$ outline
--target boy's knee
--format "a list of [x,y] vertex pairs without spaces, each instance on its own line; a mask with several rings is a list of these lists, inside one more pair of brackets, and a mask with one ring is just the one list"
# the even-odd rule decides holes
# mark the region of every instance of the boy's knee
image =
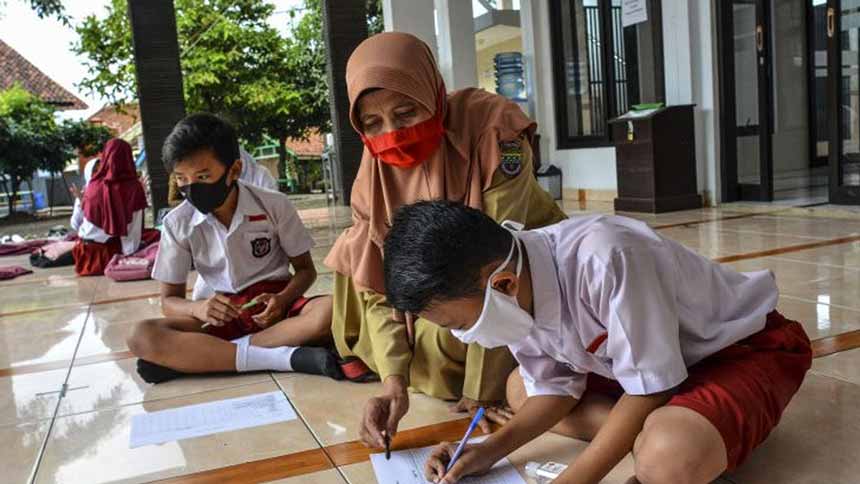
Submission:
[[646,422],[643,430],[637,438],[634,453],[636,478],[643,484],[692,484],[696,482],[699,458],[696,454],[695,447],[668,422],[662,421],[658,415],[652,414]]
[[519,372],[519,368],[515,368],[508,376],[506,388],[506,397],[508,405],[515,411],[519,410],[522,406],[527,398],[525,387],[521,376]]
[[309,303],[309,310],[313,312],[313,317],[308,319],[313,323],[313,341],[327,341],[332,333],[332,300],[331,296],[325,296],[316,298]]
[[150,319],[137,322],[127,339],[127,344],[130,351],[136,356],[143,359],[151,359],[158,349],[155,343],[158,334],[161,328],[160,320],[156,319]]

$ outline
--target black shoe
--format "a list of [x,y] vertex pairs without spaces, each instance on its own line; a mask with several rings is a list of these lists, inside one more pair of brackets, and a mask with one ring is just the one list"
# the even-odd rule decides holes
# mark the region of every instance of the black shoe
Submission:
[[344,375],[338,363],[337,356],[330,349],[319,347],[298,347],[292,354],[290,363],[294,371],[304,373],[325,376],[338,380],[344,379]]
[[184,373],[141,359],[137,359],[137,370],[142,379],[148,383],[156,384],[172,380],[182,376]]

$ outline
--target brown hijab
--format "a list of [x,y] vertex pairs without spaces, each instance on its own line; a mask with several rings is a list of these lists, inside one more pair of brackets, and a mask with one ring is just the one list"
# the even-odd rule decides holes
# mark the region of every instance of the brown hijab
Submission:
[[388,165],[373,158],[366,148],[352,189],[353,226],[342,233],[324,263],[341,274],[350,276],[359,288],[385,294],[382,259],[382,247],[395,211],[401,206],[422,200],[441,199],[457,201],[482,210],[482,194],[489,187],[500,160],[499,143],[514,140],[522,136],[531,137],[536,126],[517,105],[498,95],[471,88],[447,94],[445,101],[439,104],[439,96],[445,93],[445,86],[431,51],[425,43],[410,34],[387,32],[370,37],[359,45],[349,59],[346,73],[350,107],[350,119],[355,130],[361,132],[357,102],[361,95],[371,89],[388,89],[410,97],[434,114],[440,104],[444,112],[444,135],[439,149],[419,166],[407,169]]

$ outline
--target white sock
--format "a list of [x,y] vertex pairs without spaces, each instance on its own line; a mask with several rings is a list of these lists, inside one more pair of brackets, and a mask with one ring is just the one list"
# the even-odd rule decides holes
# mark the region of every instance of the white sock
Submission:
[[267,348],[256,346],[250,344],[250,334],[232,341],[237,346],[236,357],[236,368],[238,372],[243,372],[267,370],[281,371],[284,372],[292,371],[291,358],[292,354],[299,347],[285,346],[273,348]]

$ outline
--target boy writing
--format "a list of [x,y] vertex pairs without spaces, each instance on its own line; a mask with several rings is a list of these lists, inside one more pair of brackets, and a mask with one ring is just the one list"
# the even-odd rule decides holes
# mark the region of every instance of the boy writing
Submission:
[[470,445],[447,473],[446,468],[454,449],[449,443],[438,446],[425,466],[428,480],[452,484],[462,477],[486,471],[498,460],[548,430],[592,441],[555,483],[597,483],[632,449],[636,474],[631,483],[707,483],[742,463],[776,425],[782,412],[799,387],[811,363],[810,343],[800,324],[786,319],[774,310],[779,293],[770,271],[741,274],[715,263],[652,231],[646,224],[631,219],[602,215],[578,217],[546,228],[523,232],[509,231],[476,210],[448,202],[423,202],[400,209],[386,240],[384,267],[389,301],[397,310],[413,313],[450,329],[457,338],[489,347],[508,346],[521,366],[508,380],[508,401],[513,411],[495,410],[496,419],[508,422],[481,444]]
[[[315,282],[316,272],[310,253],[313,241],[286,195],[252,186],[239,180],[242,168],[236,133],[227,122],[211,114],[194,114],[180,121],[165,141],[162,157],[168,169],[172,171],[185,200],[164,218],[162,237],[152,277],[160,282],[163,318],[138,322],[128,342],[129,348],[138,358],[138,371],[145,381],[155,383],[169,380],[183,373],[240,372],[260,370],[297,371],[341,378],[342,374],[333,353],[324,348],[304,345],[325,345],[330,341],[331,298],[304,299],[303,294]],[[186,300],[186,281],[192,266],[215,294],[203,300]]]

